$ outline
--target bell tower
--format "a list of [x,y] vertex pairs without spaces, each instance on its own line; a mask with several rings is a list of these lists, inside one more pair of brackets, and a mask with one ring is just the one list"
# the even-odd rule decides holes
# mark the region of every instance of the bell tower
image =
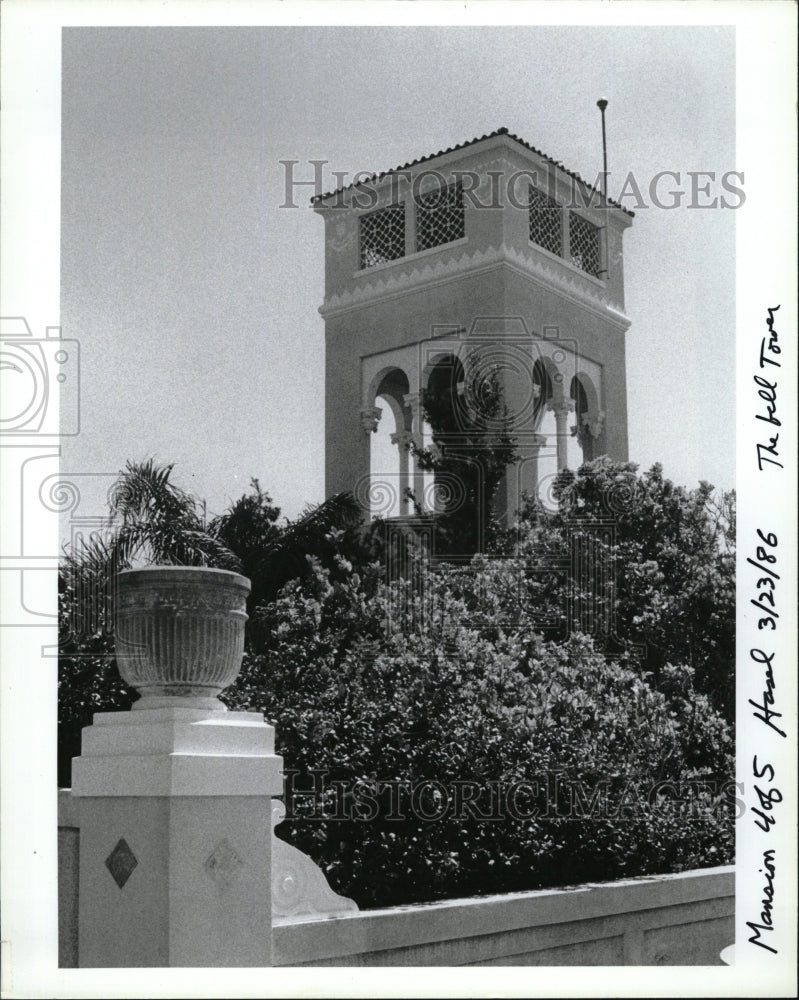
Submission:
[[509,470],[496,502],[497,513],[510,524],[525,489],[547,501],[556,472],[603,454],[627,460],[625,333],[630,324],[624,312],[622,237],[633,215],[561,165],[503,128],[493,133],[313,199],[314,208],[325,221],[325,300],[320,309],[326,328],[326,493],[352,489],[370,511],[394,517],[412,513],[405,491],[410,487],[425,509],[434,510],[438,501],[407,447],[409,438],[430,445],[421,402],[426,388],[447,368],[456,391],[463,394],[465,369],[488,365],[498,375],[521,458]]

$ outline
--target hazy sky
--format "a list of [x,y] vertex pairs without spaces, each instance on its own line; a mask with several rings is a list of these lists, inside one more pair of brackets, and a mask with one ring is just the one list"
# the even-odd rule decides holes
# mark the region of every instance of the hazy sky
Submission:
[[[81,343],[81,434],[63,441],[62,472],[115,472],[128,459],[149,456],[176,463],[175,479],[208,499],[210,511],[219,512],[257,476],[288,516],[323,497],[324,327],[317,310],[323,299],[323,222],[307,207],[312,188],[297,189],[297,209],[285,209],[285,159],[298,160],[297,179],[312,179],[311,159],[327,160],[331,171],[383,170],[504,126],[591,180],[602,167],[598,97],[608,98],[609,192],[616,197],[631,170],[644,193],[658,171],[674,171],[686,196],[680,209],[641,208],[625,238],[628,392],[630,458],[645,468],[660,460],[668,477],[691,487],[703,478],[724,489],[734,485],[735,211],[684,207],[691,191],[687,171],[715,171],[710,197],[722,194],[718,177],[746,166],[735,161],[735,43],[731,27],[585,28],[576,27],[428,28],[269,27],[265,28],[71,28],[64,31],[62,123],[62,329]],[[325,189],[336,185],[327,171]]]

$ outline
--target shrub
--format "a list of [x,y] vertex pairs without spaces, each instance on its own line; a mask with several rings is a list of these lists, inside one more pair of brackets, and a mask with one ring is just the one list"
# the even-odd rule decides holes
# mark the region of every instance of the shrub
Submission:
[[[341,496],[285,526],[260,485],[207,526],[195,499],[171,487],[167,468],[129,467],[135,489],[118,495],[128,513],[121,540],[152,545],[168,560],[238,558],[256,580],[242,676],[224,696],[231,706],[261,710],[272,720],[291,775],[289,816],[279,833],[317,860],[335,888],[365,906],[407,903],[484,892],[499,892],[700,867],[732,861],[732,740],[730,727],[710,700],[730,679],[734,638],[733,507],[714,512],[709,485],[689,493],[664,480],[658,467],[638,478],[634,468],[600,460],[560,479],[561,507],[553,516],[529,507],[509,558],[475,556],[466,570],[412,562],[404,578],[385,581],[379,528],[360,529],[350,499]],[[69,555],[60,578],[59,781],[67,785],[76,732],[96,711],[130,707],[132,697],[113,664],[109,581],[116,563],[101,549]],[[616,574],[616,587],[606,588],[602,575],[573,572],[574,538],[596,545]],[[598,641],[577,631],[568,609],[591,608]],[[597,526],[611,511],[615,535],[602,537]],[[128,551],[111,537],[110,552]],[[630,652],[621,639],[641,643]]]
[[685,663],[694,670],[697,688],[733,723],[735,684],[735,492],[717,494],[705,481],[692,491],[675,485],[663,476],[659,464],[640,476],[634,463],[614,463],[604,457],[562,474],[557,484],[558,510],[550,515],[530,504],[523,512],[516,551],[526,559],[527,595],[538,608],[541,620],[552,627],[552,634],[565,638],[575,627],[590,627],[598,642],[612,654],[637,645],[641,667],[659,680],[667,663]]
[[[625,662],[608,660],[587,637],[574,635],[567,643],[546,642],[522,622],[509,630],[493,622],[514,576],[508,564],[492,565],[478,558],[471,576],[429,575],[426,599],[401,581],[386,586],[375,573],[350,573],[335,582],[318,565],[308,583],[286,588],[277,601],[257,613],[266,648],[248,656],[241,678],[225,699],[233,706],[263,710],[276,726],[280,748],[291,771],[289,813],[280,833],[319,863],[335,888],[367,907],[688,869],[732,860],[732,827],[727,794],[732,787],[732,741],[728,726],[692,688],[689,668],[666,668],[666,690],[659,691]],[[408,629],[409,616],[419,620],[425,603],[424,628]],[[317,795],[296,794],[316,787]]]

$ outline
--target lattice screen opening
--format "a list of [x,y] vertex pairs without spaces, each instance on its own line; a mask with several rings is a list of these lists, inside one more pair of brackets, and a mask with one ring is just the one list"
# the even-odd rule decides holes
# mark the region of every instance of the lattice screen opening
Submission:
[[381,209],[362,216],[359,221],[360,243],[360,261],[362,269],[373,267],[405,256],[405,205],[397,205]]
[[596,276],[601,272],[599,232],[598,228],[577,214],[571,212],[569,220],[570,255],[572,264],[586,272]]
[[558,256],[562,256],[562,210],[556,201],[531,186],[529,190],[529,237],[531,241]]
[[461,185],[452,185],[418,197],[417,202],[416,251],[425,250],[463,238],[465,234],[465,218]]

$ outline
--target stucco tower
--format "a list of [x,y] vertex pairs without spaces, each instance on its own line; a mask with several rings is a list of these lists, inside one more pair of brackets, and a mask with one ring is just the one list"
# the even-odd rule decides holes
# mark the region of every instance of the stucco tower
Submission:
[[510,520],[518,508],[521,491],[537,492],[545,500],[556,471],[605,453],[618,461],[627,459],[625,333],[630,324],[624,313],[622,237],[632,214],[523,140],[502,130],[336,191],[313,197],[314,207],[325,220],[325,300],[320,310],[326,326],[326,493],[352,489],[373,512],[397,516],[412,512],[404,493],[409,486],[429,510],[438,503],[407,449],[408,435],[423,441],[425,432],[421,398],[433,379],[449,378],[462,394],[466,369],[487,365],[499,374],[521,457],[502,487],[497,513]]

